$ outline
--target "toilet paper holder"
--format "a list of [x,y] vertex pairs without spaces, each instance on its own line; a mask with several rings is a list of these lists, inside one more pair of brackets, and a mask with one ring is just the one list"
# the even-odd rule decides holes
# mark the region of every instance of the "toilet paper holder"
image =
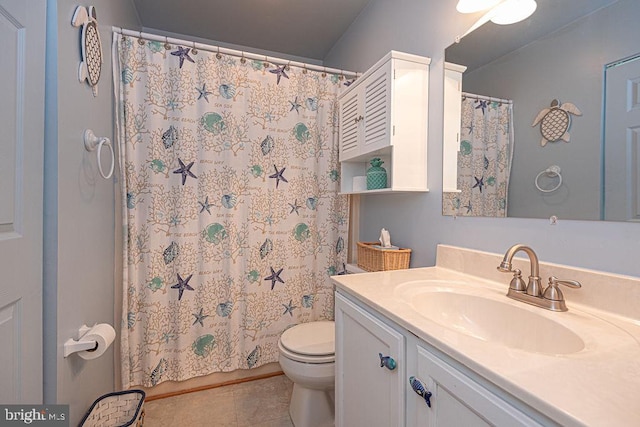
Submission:
[[63,350],[63,355],[65,359],[70,355],[77,352],[84,351],[95,351],[98,347],[98,342],[94,340],[82,340],[82,338],[91,328],[83,324],[79,329],[78,340],[70,338],[64,343]]

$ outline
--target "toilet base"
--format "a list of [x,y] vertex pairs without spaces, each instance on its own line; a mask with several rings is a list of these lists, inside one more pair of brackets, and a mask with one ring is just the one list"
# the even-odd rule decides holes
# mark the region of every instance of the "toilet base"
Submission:
[[299,386],[298,384],[294,383],[291,401],[289,408],[289,413],[294,426],[297,427],[334,427],[334,390],[325,390],[311,389]]

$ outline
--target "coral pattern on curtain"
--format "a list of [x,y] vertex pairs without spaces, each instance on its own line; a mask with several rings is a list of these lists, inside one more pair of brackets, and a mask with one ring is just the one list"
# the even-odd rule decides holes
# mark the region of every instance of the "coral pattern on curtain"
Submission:
[[443,215],[468,216],[506,217],[509,180],[513,149],[513,130],[512,103],[502,103],[488,100],[481,97],[467,97],[462,98],[460,145],[458,156],[458,166],[457,185],[460,193],[444,193]]
[[212,373],[252,368],[277,360],[279,335],[287,328],[297,323],[333,318],[333,288],[329,276],[344,271],[348,222],[348,198],[338,195],[337,95],[344,82],[341,77],[219,54],[115,34],[114,49],[119,142],[123,199],[124,243],[122,355],[122,386],[152,386],[167,380],[179,381]]

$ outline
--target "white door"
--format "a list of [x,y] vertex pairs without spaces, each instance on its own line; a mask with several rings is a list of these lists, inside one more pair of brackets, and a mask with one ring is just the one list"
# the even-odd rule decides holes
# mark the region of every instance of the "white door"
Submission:
[[0,42],[2,46],[2,58],[0,62],[0,92],[2,99],[0,106],[0,343],[0,400],[3,404],[20,403],[42,403],[42,260],[44,112],[44,81],[46,0],[0,0]]
[[606,69],[605,128],[604,219],[624,221],[633,220],[640,222],[640,65],[640,56]]

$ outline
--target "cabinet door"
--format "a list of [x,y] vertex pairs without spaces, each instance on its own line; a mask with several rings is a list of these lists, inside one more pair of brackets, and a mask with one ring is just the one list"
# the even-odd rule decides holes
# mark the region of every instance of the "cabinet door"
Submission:
[[364,101],[364,118],[363,153],[367,153],[391,145],[391,97],[392,61],[389,62],[378,69],[363,81]]
[[422,397],[416,394],[410,397],[421,401],[417,406],[417,425],[427,427],[474,427],[497,426],[538,426],[542,425],[466,375],[422,347],[418,345],[418,372],[417,377],[428,392],[432,393],[429,407]]
[[455,69],[451,69],[452,65],[447,64],[445,67],[444,90],[444,128],[443,159],[443,192],[460,192],[457,187],[457,166],[460,143],[461,106],[462,90],[462,72]]
[[344,161],[352,158],[360,154],[359,145],[359,141],[361,137],[363,114],[361,106],[361,93],[360,88],[355,88],[351,92],[340,99],[339,106],[339,121],[340,125],[339,136],[339,160]]
[[[404,381],[405,373],[404,336],[388,326],[339,294],[336,294],[336,427],[376,426],[404,426]],[[396,365],[393,370],[381,365],[380,354],[393,358]]]

